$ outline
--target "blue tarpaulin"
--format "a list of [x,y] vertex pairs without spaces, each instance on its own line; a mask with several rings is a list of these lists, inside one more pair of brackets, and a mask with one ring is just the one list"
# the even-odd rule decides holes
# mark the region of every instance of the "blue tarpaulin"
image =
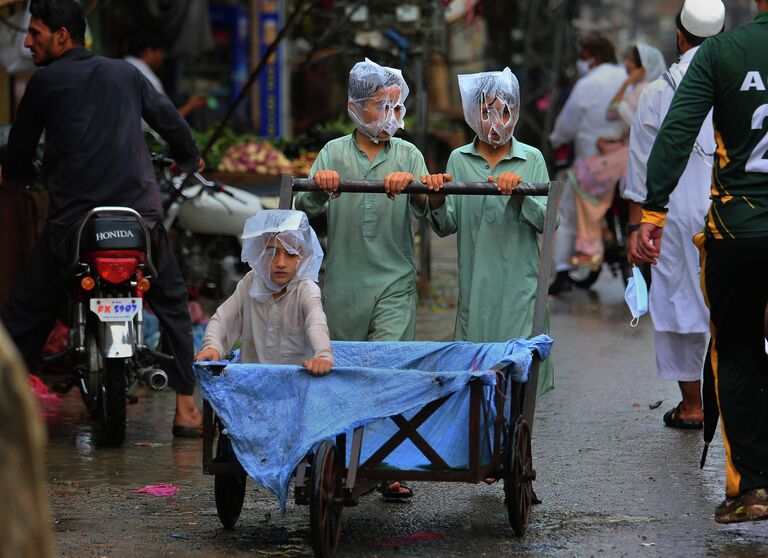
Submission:
[[[510,366],[515,381],[527,382],[534,351],[543,359],[549,356],[552,340],[544,335],[533,338],[513,340],[506,343],[366,342],[333,342],[335,363],[331,374],[315,378],[298,366],[286,366],[228,363],[221,376],[214,376],[202,365],[194,367],[201,380],[202,394],[226,427],[238,460],[253,479],[276,494],[283,510],[293,471],[302,458],[318,443],[366,424],[362,461],[380,447],[398,428],[387,418],[399,414],[409,418],[427,404],[446,395],[455,394],[417,430],[452,468],[466,468],[467,460],[469,382],[473,379],[483,381],[488,395],[496,382],[496,371]],[[409,440],[385,459],[385,466],[397,469],[426,468],[430,463]]]

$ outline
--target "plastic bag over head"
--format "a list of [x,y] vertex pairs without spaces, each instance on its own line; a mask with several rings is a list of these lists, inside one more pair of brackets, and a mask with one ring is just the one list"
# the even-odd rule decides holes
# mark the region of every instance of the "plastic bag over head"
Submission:
[[350,72],[348,91],[348,114],[355,123],[358,130],[375,143],[386,141],[400,128],[404,128],[405,107],[404,102],[410,92],[400,70],[379,65],[366,58],[364,62],[357,62]]
[[510,140],[519,117],[520,98],[519,83],[512,71],[508,67],[501,71],[459,75],[458,79],[465,120],[482,141],[496,147],[506,144]]
[[295,275],[289,282],[305,279],[310,279],[317,282],[319,272],[324,254],[314,231],[309,224],[305,213],[294,210],[263,210],[246,220],[242,236],[243,242],[241,260],[248,263],[255,273],[255,277],[249,293],[255,300],[266,301],[275,293],[280,292],[286,285],[278,285],[271,277],[270,273],[272,261],[279,246],[289,254],[298,255],[300,259]]

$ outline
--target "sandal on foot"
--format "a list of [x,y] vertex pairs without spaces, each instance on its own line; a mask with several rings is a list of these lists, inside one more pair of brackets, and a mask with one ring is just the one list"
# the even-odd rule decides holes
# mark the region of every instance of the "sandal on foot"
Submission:
[[696,421],[681,419],[678,416],[681,408],[682,402],[675,407],[666,412],[663,416],[663,420],[665,425],[672,428],[683,429],[703,429],[703,421]]
[[[413,497],[413,490],[402,482],[394,481],[393,482],[387,481],[382,481],[380,484],[378,489],[381,493],[384,501],[400,501]],[[392,489],[392,486],[396,482],[400,487]],[[401,491],[403,488],[406,492]]]
[[724,524],[764,520],[768,519],[768,490],[760,488],[749,491],[740,496],[727,498],[716,508],[714,518],[717,523]]
[[179,438],[201,438],[203,435],[203,430],[202,426],[198,427],[181,426],[175,425],[172,428],[172,436]]
[[768,520],[768,489],[761,488],[749,491],[743,494],[742,499],[743,504],[746,510],[746,514],[749,521]]

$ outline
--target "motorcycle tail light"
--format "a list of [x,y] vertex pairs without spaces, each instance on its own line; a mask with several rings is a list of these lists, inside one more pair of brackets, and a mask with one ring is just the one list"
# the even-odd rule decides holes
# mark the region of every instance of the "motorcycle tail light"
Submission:
[[88,276],[86,276],[81,279],[80,285],[81,283],[81,288],[86,291],[91,291],[95,286],[95,281],[92,277]]
[[137,283],[137,287],[136,287],[139,292],[144,293],[148,291],[150,289],[151,285],[149,279],[145,278],[141,278]]
[[117,284],[124,282],[130,279],[135,275],[138,265],[138,261],[134,258],[97,258],[94,259],[94,266],[98,275],[110,283]]

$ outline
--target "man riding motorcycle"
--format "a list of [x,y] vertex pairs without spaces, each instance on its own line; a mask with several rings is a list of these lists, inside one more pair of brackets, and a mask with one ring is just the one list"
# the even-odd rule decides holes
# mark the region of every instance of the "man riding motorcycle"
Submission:
[[183,171],[191,172],[202,168],[199,150],[185,121],[166,96],[156,92],[139,71],[124,61],[95,56],[84,47],[85,16],[78,0],[31,0],[30,7],[31,18],[24,44],[31,50],[35,65],[43,67],[32,76],[19,106],[16,121],[11,131],[2,170],[4,183],[26,183],[33,177],[33,154],[41,134],[45,129],[45,151],[42,176],[50,197],[51,209],[47,224],[0,317],[31,370],[39,361],[42,349],[68,291],[67,273],[71,258],[72,240],[75,226],[89,210],[97,206],[125,206],[137,210],[150,228],[152,257],[158,273],[146,298],[163,326],[167,342],[163,348],[176,360],[169,371],[169,384],[177,393],[173,433],[177,436],[200,436],[201,416],[193,401],[194,377],[192,369],[193,349],[186,288],[162,224],[162,208],[150,155],[143,138],[141,123],[142,117],[167,141],[173,157]]

